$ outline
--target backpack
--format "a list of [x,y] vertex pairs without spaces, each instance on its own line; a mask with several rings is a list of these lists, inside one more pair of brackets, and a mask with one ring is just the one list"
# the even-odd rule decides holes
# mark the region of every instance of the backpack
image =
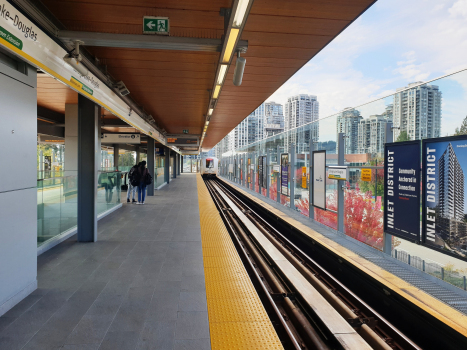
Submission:
[[139,180],[138,168],[137,166],[133,166],[130,170],[128,174],[129,183],[134,187],[138,186],[140,181]]
[[152,176],[148,173],[150,172],[147,172],[145,177],[145,181],[144,181],[146,185],[151,185],[152,183]]

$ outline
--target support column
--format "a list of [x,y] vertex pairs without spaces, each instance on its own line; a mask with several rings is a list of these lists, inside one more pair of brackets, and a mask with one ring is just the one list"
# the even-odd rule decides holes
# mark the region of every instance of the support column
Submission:
[[178,175],[182,174],[181,173],[182,163],[182,156],[179,154],[177,154],[178,162],[177,161],[178,167],[177,166]]
[[147,146],[147,168],[149,173],[153,179],[153,184],[147,186],[147,195],[150,196],[154,196],[154,186],[155,178],[154,174],[155,168],[155,141],[152,137],[148,137]]
[[[392,251],[392,235],[391,235],[387,233],[383,233],[383,252],[389,255],[391,255]],[[385,143],[390,143],[394,142],[393,140],[393,136],[392,123],[386,123],[385,138]],[[377,198],[377,194],[375,191],[375,198]],[[377,173],[377,168],[375,171],[376,175]],[[376,181],[377,183],[377,179],[376,177]]]
[[78,173],[78,104],[65,104],[65,135],[64,176],[76,176]]
[[175,152],[173,152],[173,163],[172,172],[172,176],[175,180],[176,176],[177,170],[176,172],[177,164],[177,153]]
[[165,158],[164,167],[164,179],[167,184],[171,183],[170,182],[170,176],[169,172],[170,168],[170,149],[164,146],[163,145],[164,149]]
[[93,242],[97,241],[97,210],[96,206],[97,190],[97,179],[100,159],[99,155],[100,151],[99,142],[100,138],[99,131],[99,127],[100,107],[93,102],[82,95],[78,95],[78,219],[78,227],[77,240],[80,242]]
[[[337,226],[338,231],[344,233],[344,186],[339,180],[335,180],[338,181],[337,187],[338,203],[337,211],[338,211],[337,217],[338,215],[338,228]],[[338,166],[344,166],[345,144],[345,133],[338,133]]]
[[182,154],[181,156],[181,163],[180,172],[183,173],[184,156]]
[[114,144],[113,146],[114,152],[114,166],[116,170],[118,170],[119,158],[119,150],[120,148],[118,144]]
[[272,168],[270,171],[270,159],[271,161],[270,149],[267,149],[266,152],[266,165],[263,164],[263,172],[266,172],[267,175],[266,180],[267,178],[266,187],[266,194],[267,198],[270,198],[270,192],[271,178],[270,173],[271,175]]

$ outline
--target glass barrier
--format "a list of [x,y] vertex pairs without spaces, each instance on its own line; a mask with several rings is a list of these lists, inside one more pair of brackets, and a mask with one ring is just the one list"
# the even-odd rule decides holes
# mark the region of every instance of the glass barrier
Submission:
[[[37,241],[39,246],[51,239],[77,226],[77,212],[78,180],[77,176],[67,176],[65,177],[45,179],[37,181]],[[97,216],[121,203],[121,186],[123,182],[122,172],[98,172],[98,187],[96,204],[97,206]]]
[[164,171],[164,167],[155,167],[154,176],[155,174],[154,183],[155,189],[156,189],[166,182],[165,179]]

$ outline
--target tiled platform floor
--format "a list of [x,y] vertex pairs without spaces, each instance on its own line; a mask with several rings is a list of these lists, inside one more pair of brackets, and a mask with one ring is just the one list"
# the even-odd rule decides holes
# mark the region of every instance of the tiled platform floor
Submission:
[[196,174],[184,174],[147,199],[145,206],[123,204],[123,208],[99,221],[99,241],[95,243],[77,243],[73,237],[38,257],[38,289],[10,311],[0,318],[0,349],[10,350],[73,349],[85,350],[104,349],[120,350],[131,349],[210,349],[210,340],[205,287],[196,181]]

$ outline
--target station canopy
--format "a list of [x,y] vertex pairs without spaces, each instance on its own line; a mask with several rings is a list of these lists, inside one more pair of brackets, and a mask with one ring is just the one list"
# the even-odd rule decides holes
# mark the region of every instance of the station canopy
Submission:
[[[373,0],[189,0],[42,0],[40,10],[53,18],[59,29],[57,39],[63,42],[82,41],[82,45],[116,81],[122,81],[130,92],[131,98],[153,117],[159,128],[170,135],[197,135],[202,139],[205,132],[202,148],[204,152],[213,147],[229,132],[253,111],[372,4]],[[169,18],[169,35],[156,35],[143,34],[145,16]],[[39,100],[39,104],[50,105],[59,98],[53,91],[60,92],[53,82],[44,81],[40,86],[44,91],[51,90]],[[233,76],[238,54],[246,59],[242,85],[238,86],[233,85]],[[232,34],[237,27],[239,36],[236,40],[231,55],[224,60]],[[226,63],[226,74],[219,91],[215,91],[222,64]],[[62,88],[61,93],[64,100],[75,100]],[[244,21],[233,17],[245,8]]]

